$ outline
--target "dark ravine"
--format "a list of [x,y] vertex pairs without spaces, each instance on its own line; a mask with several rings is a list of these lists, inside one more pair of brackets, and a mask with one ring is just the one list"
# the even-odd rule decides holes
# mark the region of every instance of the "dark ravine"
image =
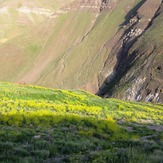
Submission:
[[[144,37],[146,31],[150,31],[154,21],[162,12],[162,2],[157,2],[153,8],[153,15],[148,19],[148,15],[144,14],[141,8],[146,7],[146,11],[150,6],[150,1],[145,1],[136,9],[135,14],[131,14],[127,24],[123,24],[124,32],[122,36],[118,42],[112,50],[112,54],[116,54],[117,62],[114,68],[112,73],[106,78],[97,93],[99,96],[106,97],[115,97],[122,98],[126,100],[133,100],[137,101],[144,100],[142,101],[160,102],[162,103],[162,80],[156,84],[153,88],[148,88],[147,90],[147,85],[149,85],[153,79],[152,76],[148,77],[148,74],[141,74],[140,70],[134,72],[136,68],[141,68],[142,70],[146,69],[146,62],[139,65],[141,66],[139,67],[136,66],[141,57],[139,49],[132,50],[133,47],[139,42],[139,38]],[[104,75],[109,65],[110,59],[109,57],[99,77],[104,76]],[[146,60],[153,56],[156,49],[155,45],[148,56],[145,54],[142,55],[146,56]],[[141,22],[145,17],[150,22]],[[151,93],[151,89],[156,89],[152,95]],[[161,71],[162,65],[158,67]],[[161,85],[159,90],[158,85]],[[144,77],[142,80],[142,75]],[[135,86],[138,88],[133,88]],[[146,87],[145,85],[146,82]]]

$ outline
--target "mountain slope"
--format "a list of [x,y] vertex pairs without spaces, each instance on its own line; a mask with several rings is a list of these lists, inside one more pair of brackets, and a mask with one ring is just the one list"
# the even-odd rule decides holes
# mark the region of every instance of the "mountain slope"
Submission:
[[8,83],[0,83],[0,162],[77,162],[104,162],[108,161],[117,162],[144,162],[160,162],[163,160],[162,155],[162,143],[163,137],[162,133],[163,129],[163,105],[155,105],[148,103],[127,102],[114,99],[104,99],[81,90],[68,91],[64,90],[57,90],[29,85],[16,85]]
[[[5,81],[9,81],[21,83],[28,83],[46,86],[51,86],[55,88],[75,89],[80,88],[99,94],[100,96],[115,97],[123,99],[141,101],[139,100],[148,101],[162,102],[162,51],[161,47],[163,43],[161,38],[162,22],[162,0],[146,0],[103,0],[86,0],[58,1],[46,3],[42,0],[39,4],[37,0],[26,3],[24,0],[19,5],[18,0],[16,5],[10,4],[12,8],[17,14],[23,16],[18,12],[27,11],[31,13],[26,13],[25,18],[19,18],[19,24],[11,28],[14,34],[8,34],[5,38],[3,33],[0,49],[0,80]],[[10,1],[4,1],[2,4],[4,11],[4,6],[8,6]],[[24,25],[20,21],[25,21],[25,27],[16,27]],[[14,14],[12,14],[11,20],[15,20]],[[40,14],[41,10],[44,14]],[[153,44],[153,48],[149,45]],[[155,60],[152,64],[150,63]],[[157,31],[161,32],[155,33]]]
[[[117,30],[118,25],[122,23],[126,14],[127,10],[131,9],[138,1],[131,2],[129,9],[125,9],[126,5],[130,1],[121,1],[120,3],[115,1],[107,3],[102,5],[100,0],[98,1],[80,1],[75,1],[69,5],[62,8],[54,13],[51,20],[46,20],[42,25],[37,27],[29,32],[24,34],[16,39],[6,44],[0,49],[2,56],[2,63],[8,59],[10,64],[16,63],[10,60],[12,57],[19,58],[23,57],[23,62],[19,61],[19,63],[10,67],[17,67],[12,71],[3,69],[8,67],[2,65],[2,72],[9,72],[7,73],[1,73],[1,79],[6,81],[7,80],[34,83],[44,85],[51,85],[55,87],[75,88],[85,86],[90,82],[88,85],[88,90],[94,82],[93,86],[94,92],[98,89],[97,76],[102,67],[106,57],[107,57],[107,53],[103,53],[101,52],[106,41],[110,39],[114,35]],[[34,49],[36,54],[32,54],[28,49],[31,45]],[[10,54],[7,58],[3,58],[5,54]],[[11,50],[13,45],[15,53]],[[94,67],[89,68],[90,63]],[[75,80],[71,81],[72,75]],[[39,35],[44,36],[40,39]],[[118,13],[121,17],[117,16]],[[13,78],[13,74],[15,74]]]
[[[127,28],[127,32],[124,37],[119,42],[122,43],[122,47],[119,48],[119,52],[116,53],[120,55],[117,64],[114,70],[111,75],[107,78],[103,87],[99,92],[103,94],[107,93],[106,94],[121,98],[128,100],[132,100],[141,101],[139,100],[158,102],[163,102],[163,96],[162,92],[163,86],[163,75],[162,71],[163,63],[162,57],[163,55],[163,51],[161,46],[163,45],[162,34],[163,4],[161,4],[161,1],[155,1],[149,0],[144,3],[140,9],[138,9],[136,15],[130,20],[129,24],[125,25],[124,28]],[[107,70],[109,66],[110,69],[109,62],[109,58],[103,70],[103,75]],[[112,89],[108,93],[108,89]],[[114,48],[112,52],[115,52]],[[119,45],[115,47],[118,48]]]

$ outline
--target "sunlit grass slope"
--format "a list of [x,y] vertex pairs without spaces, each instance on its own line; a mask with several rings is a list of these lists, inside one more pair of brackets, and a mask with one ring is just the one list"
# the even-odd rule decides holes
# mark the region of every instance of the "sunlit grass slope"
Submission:
[[158,162],[162,160],[163,133],[163,105],[155,104],[157,105],[150,104],[127,102],[114,99],[103,99],[101,98],[81,90],[72,91],[64,90],[59,90],[27,85],[21,85],[6,83],[0,83],[0,162],[107,162],[126,162]]

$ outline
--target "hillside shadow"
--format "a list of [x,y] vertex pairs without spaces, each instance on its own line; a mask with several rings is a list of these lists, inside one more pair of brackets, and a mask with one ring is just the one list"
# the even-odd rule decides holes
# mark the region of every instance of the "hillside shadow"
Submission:
[[146,0],[143,0],[140,2],[126,14],[125,19],[125,21],[121,24],[119,25],[122,26],[128,23],[128,20],[132,18],[137,14],[137,10],[143,5]]
[[120,81],[127,73],[132,67],[137,56],[137,52],[135,50],[132,54],[128,55],[128,51],[131,47],[133,44],[138,38],[136,38],[126,44],[122,44],[124,45],[117,51],[119,52],[114,52],[118,49],[112,49],[111,54],[117,54],[117,61],[113,69],[113,73],[106,78],[101,86],[97,92],[96,95],[103,97],[109,97],[111,96],[114,89],[116,85],[119,86],[119,83]]
[[[141,135],[138,136],[145,136],[151,134],[155,134],[155,132],[161,132],[161,134],[163,130],[163,126],[162,122],[161,124],[154,123],[154,121],[150,119],[139,119],[135,122],[127,120],[126,118],[122,118],[118,120],[113,121],[106,118],[98,118],[89,116],[71,115],[72,114],[54,115],[52,111],[51,114],[47,115],[34,115],[33,112],[27,112],[28,114],[21,115],[23,114],[18,112],[17,113],[10,115],[6,115],[0,116],[0,125],[7,126],[24,128],[32,128],[30,129],[40,128],[40,127],[45,129],[48,128],[58,127],[62,129],[64,131],[68,131],[69,129],[68,128],[75,129],[70,127],[75,126],[76,126],[76,129],[83,129],[81,128],[88,130],[94,129],[94,132],[99,132],[99,134],[106,133],[110,134],[110,136],[116,136],[116,134],[127,132],[131,132],[136,133]],[[117,140],[122,136],[118,135]],[[128,127],[132,127],[131,131]],[[124,114],[126,113],[127,116],[127,110]],[[68,127],[66,128],[68,129],[64,128],[61,127]],[[141,132],[144,131],[144,133]],[[17,118],[20,117],[22,118]]]
[[[103,83],[100,87],[98,91],[97,90],[96,95],[103,97],[110,97],[112,94],[115,87],[116,86],[118,86],[120,81],[127,73],[131,68],[133,65],[136,58],[137,57],[136,52],[131,53],[133,54],[128,55],[128,51],[141,35],[126,42],[125,43],[123,39],[126,34],[134,25],[134,23],[130,28],[126,30],[112,49],[110,53],[112,55],[116,55],[117,60],[115,66],[114,66],[112,74],[111,74],[105,79]],[[136,15],[137,14],[137,10],[141,7],[146,0],[143,0],[137,4],[134,8],[129,11],[125,17],[125,21],[121,24],[118,26],[122,26],[128,23],[130,19]],[[107,61],[106,60],[105,66],[107,65]],[[121,45],[122,43],[122,47]]]
[[[11,117],[7,116],[0,117],[1,125],[11,127],[11,129],[18,128],[20,131],[20,128],[25,129],[38,129],[36,128],[45,129],[56,128],[65,134],[65,133],[70,132],[74,132],[71,134],[75,134],[78,130],[79,131],[79,135],[89,137],[95,137],[99,139],[106,139],[111,140],[115,142],[130,142],[135,140],[135,137],[137,137],[137,142],[141,143],[141,141],[145,141],[153,139],[155,141],[161,141],[161,135],[163,131],[163,125],[162,123],[159,125],[155,123],[152,120],[142,119],[142,122],[135,122],[129,121],[125,119],[125,118],[114,122],[107,119],[99,119],[94,117],[90,117],[84,116],[86,117],[70,115],[68,117],[67,115],[49,116],[44,115],[40,116],[32,116],[34,115],[29,116],[29,113],[27,116],[23,116],[24,117],[19,119],[15,118],[18,117],[22,116],[19,112],[14,115],[10,116]],[[13,138],[13,136],[19,137],[21,135],[17,134],[13,135],[11,133],[11,138]],[[41,137],[37,138],[35,139],[41,139],[39,138]],[[1,136],[3,135],[2,133]]]
[[[40,162],[72,162],[72,155],[77,157],[77,163],[81,158],[81,162],[85,162],[83,159],[87,158],[86,162],[92,162],[92,159],[104,159],[103,163],[104,162],[119,162],[125,163],[137,159],[137,162],[144,162],[140,156],[146,157],[147,158],[154,153],[162,149],[161,138],[161,132],[157,132],[153,129],[148,130],[144,124],[140,123],[122,123],[120,128],[115,127],[115,123],[103,120],[100,121],[96,118],[81,117],[81,120],[77,119],[73,116],[65,117],[67,116],[55,116],[51,117],[44,115],[40,116],[33,116],[31,120],[34,119],[38,119],[33,124],[32,120],[28,125],[25,123],[28,116],[23,118],[25,118],[22,124],[18,125],[13,124],[3,124],[1,119],[0,140],[0,149],[1,161],[6,162],[21,162],[20,159],[24,162],[29,156],[31,163],[31,159]],[[47,121],[51,121],[60,118],[60,121],[47,125]],[[155,127],[161,127],[159,126],[155,126],[155,124],[149,124]],[[8,116],[7,116],[2,117],[7,120]],[[11,121],[14,117],[10,117],[9,121]],[[155,159],[160,158],[158,154]],[[15,116],[20,116],[20,114],[16,114]],[[60,157],[59,161],[55,161],[59,159]],[[79,153],[81,157],[80,159]]]

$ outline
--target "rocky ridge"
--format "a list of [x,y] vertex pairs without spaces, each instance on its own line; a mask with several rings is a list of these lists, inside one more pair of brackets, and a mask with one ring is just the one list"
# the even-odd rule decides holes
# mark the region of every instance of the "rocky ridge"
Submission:
[[[146,61],[138,66],[134,64],[141,59],[139,49],[134,49],[134,48],[144,36],[145,33],[151,30],[151,27],[159,15],[159,13],[162,8],[162,0],[156,1],[149,0],[143,2],[131,17],[127,23],[122,25],[119,32],[124,31],[120,39],[113,49],[111,54],[117,52],[117,62],[112,73],[108,76],[102,85],[98,92],[99,95],[108,97],[113,96],[119,96],[119,98],[123,98],[125,100],[132,100],[139,101],[143,100],[146,102],[150,101],[155,102],[163,102],[162,95],[162,90],[163,86],[162,84],[162,80],[160,77],[159,81],[155,82],[156,84],[150,87],[150,84],[152,80],[156,80],[155,76],[148,77],[148,71],[153,67],[149,65],[144,72],[145,66],[148,62]],[[101,74],[102,76],[106,76],[107,72],[108,66],[110,67],[110,57],[107,61]],[[151,57],[146,53],[150,52],[143,51],[141,55],[146,55],[146,58]],[[150,53],[154,56],[155,47]],[[123,89],[122,93],[118,93],[119,89]],[[162,68],[162,63],[158,67]],[[125,88],[124,84],[128,85]],[[147,89],[148,85],[150,88]],[[160,52],[162,53],[162,49]],[[119,51],[116,50],[119,49]]]

